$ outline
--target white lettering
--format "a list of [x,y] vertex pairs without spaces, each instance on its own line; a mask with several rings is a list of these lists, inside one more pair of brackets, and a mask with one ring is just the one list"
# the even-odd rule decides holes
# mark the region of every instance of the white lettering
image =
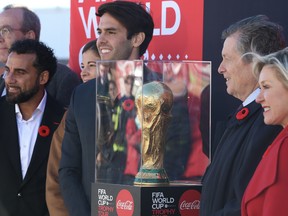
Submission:
[[94,27],[94,31],[95,35],[97,35],[97,31],[98,25],[95,13],[96,13],[96,9],[95,7],[91,7],[89,11],[88,17],[87,18],[87,22],[86,22],[84,13],[83,8],[84,7],[79,7],[78,9],[82,22],[83,26],[86,36],[86,38],[91,38],[91,34],[92,26]]
[[167,203],[165,204],[170,203],[174,203],[174,198],[170,197],[172,198],[168,198],[160,197],[158,198],[152,198],[153,203]]
[[163,192],[152,192],[152,198],[155,197],[164,197],[164,196]]
[[104,189],[98,189],[98,194],[106,194],[106,190]]
[[152,204],[152,209],[160,209],[164,208],[164,204],[154,204],[156,203]]
[[[181,18],[181,13],[179,5],[174,1],[164,1],[162,2],[161,15],[161,29],[159,28],[154,28],[153,33],[154,36],[167,35],[171,35],[175,33],[179,29]],[[167,25],[167,10],[168,8],[172,8],[174,10],[175,14],[175,21],[172,27],[168,28]],[[151,7],[151,6],[150,2],[146,2],[147,11],[149,12]]]
[[[175,33],[178,29],[180,25],[180,20],[181,16],[180,9],[177,3],[173,1],[166,1],[162,2],[162,15],[161,22],[162,20],[161,29],[162,35],[171,35]],[[171,8],[174,10],[175,14],[175,21],[174,25],[170,28],[167,28],[166,26],[167,12],[167,8]]]
[[98,199],[106,200],[111,201],[113,200],[113,196],[112,196],[101,194],[102,195],[98,195]]
[[98,200],[98,204],[99,206],[108,205],[109,203],[104,200]]

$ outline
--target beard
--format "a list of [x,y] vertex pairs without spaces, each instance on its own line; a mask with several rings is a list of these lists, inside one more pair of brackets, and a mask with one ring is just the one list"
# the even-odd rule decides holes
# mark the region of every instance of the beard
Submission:
[[40,84],[36,81],[34,87],[26,91],[22,91],[20,88],[20,93],[17,95],[13,94],[15,93],[9,93],[11,92],[7,91],[6,96],[6,101],[13,104],[17,104],[26,102],[31,99],[34,95],[36,95],[40,88]]

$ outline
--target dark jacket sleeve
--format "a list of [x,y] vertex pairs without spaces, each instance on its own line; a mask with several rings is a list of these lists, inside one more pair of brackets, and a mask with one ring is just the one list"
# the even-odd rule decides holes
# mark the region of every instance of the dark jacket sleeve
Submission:
[[63,141],[62,146],[62,156],[60,161],[59,174],[60,185],[65,204],[68,209],[70,216],[90,216],[90,204],[85,194],[84,189],[82,183],[82,151],[79,133],[78,130],[75,118],[75,91],[71,98],[71,103],[68,110],[66,119],[65,132]]

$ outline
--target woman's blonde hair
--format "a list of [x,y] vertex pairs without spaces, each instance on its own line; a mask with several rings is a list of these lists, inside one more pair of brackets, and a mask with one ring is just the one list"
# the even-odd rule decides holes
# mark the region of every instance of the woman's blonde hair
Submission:
[[256,78],[259,79],[260,74],[264,66],[269,66],[275,70],[277,78],[282,82],[284,86],[288,89],[288,47],[286,47],[286,48],[270,54],[262,56],[256,53],[252,53],[252,52],[244,54],[243,57],[247,55],[251,55],[253,58],[253,73]]

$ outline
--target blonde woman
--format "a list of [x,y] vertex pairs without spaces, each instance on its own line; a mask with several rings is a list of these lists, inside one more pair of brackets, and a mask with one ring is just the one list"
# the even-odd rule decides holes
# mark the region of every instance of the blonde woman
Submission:
[[263,156],[248,185],[244,194],[242,201],[241,215],[244,216],[287,216],[288,212],[288,170],[287,168],[288,160],[288,92],[288,48],[263,57],[256,55],[256,63],[254,69],[254,73],[259,79],[259,83],[261,90],[260,94],[256,97],[256,102],[262,105],[265,125],[280,125],[284,128],[267,149]]

